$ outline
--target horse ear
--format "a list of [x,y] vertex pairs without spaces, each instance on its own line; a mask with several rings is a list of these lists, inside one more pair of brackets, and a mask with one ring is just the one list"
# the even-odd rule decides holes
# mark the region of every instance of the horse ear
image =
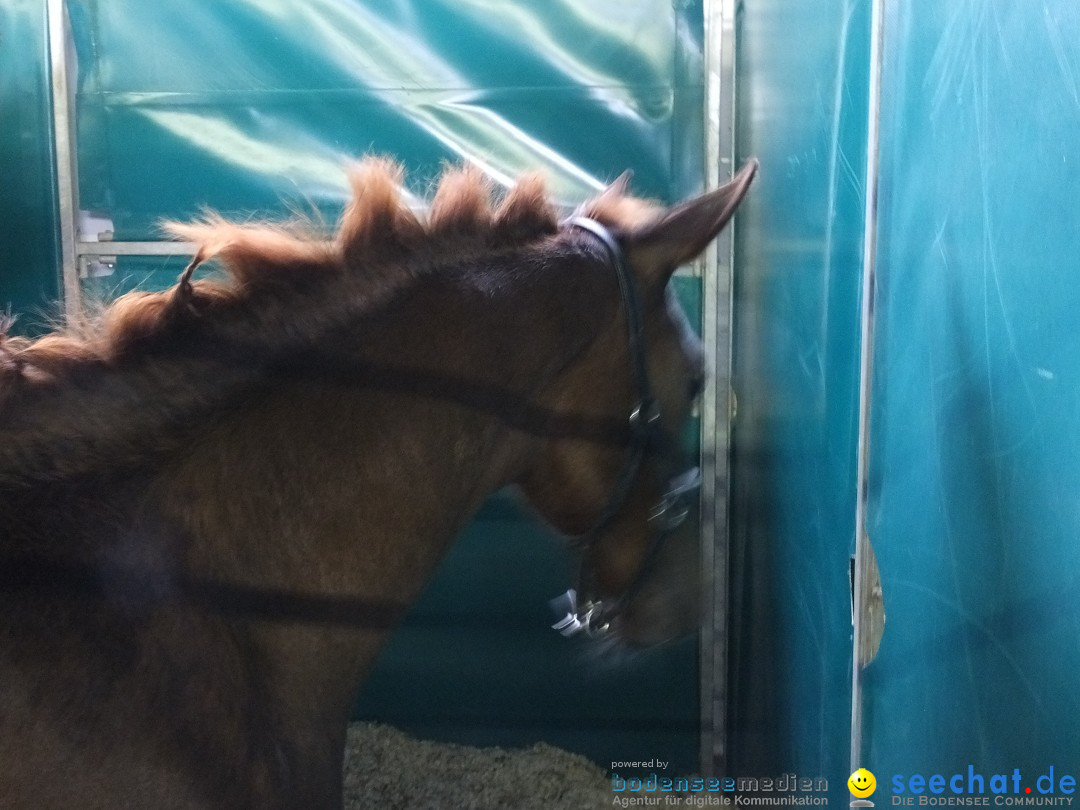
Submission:
[[758,168],[758,162],[751,158],[729,182],[719,188],[666,210],[657,218],[631,230],[625,240],[632,265],[651,282],[666,283],[676,268],[699,255],[730,219],[749,188]]

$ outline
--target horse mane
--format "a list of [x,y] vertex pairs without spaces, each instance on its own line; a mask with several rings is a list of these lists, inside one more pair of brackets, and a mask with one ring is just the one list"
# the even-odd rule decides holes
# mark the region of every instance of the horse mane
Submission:
[[[161,420],[174,420],[207,396],[186,391],[185,384],[205,386],[206,368],[193,365],[173,374],[166,392],[161,392],[161,377],[140,369],[145,379],[115,383],[138,347],[193,323],[217,323],[223,339],[242,328],[285,339],[297,329],[297,292],[332,277],[347,287],[350,301],[376,302],[418,275],[420,268],[502,250],[519,249],[557,232],[559,208],[549,200],[543,179],[537,174],[523,176],[496,205],[491,181],[471,165],[443,172],[426,216],[414,213],[402,199],[403,169],[386,158],[366,158],[348,170],[352,196],[331,239],[308,228],[262,222],[239,224],[212,213],[193,223],[167,222],[163,228],[172,236],[197,243],[196,254],[175,286],[163,292],[131,291],[86,320],[35,340],[10,336],[0,322],[0,484],[53,480],[73,475],[90,463],[79,454],[104,455],[125,444],[130,457],[146,451],[133,435],[136,430],[151,431]],[[656,209],[624,194],[623,184],[616,184],[579,210],[613,225],[631,224]],[[191,280],[194,269],[214,259],[227,271],[222,280]],[[154,400],[149,415],[143,412],[147,395]],[[92,419],[81,418],[89,407],[97,408]]]

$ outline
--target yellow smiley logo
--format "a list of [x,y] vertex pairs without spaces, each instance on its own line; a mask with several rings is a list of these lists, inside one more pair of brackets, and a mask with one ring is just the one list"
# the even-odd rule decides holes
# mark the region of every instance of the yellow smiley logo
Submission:
[[876,778],[871,772],[864,768],[861,768],[850,775],[847,783],[851,794],[859,798],[865,798],[873,794],[876,788]]

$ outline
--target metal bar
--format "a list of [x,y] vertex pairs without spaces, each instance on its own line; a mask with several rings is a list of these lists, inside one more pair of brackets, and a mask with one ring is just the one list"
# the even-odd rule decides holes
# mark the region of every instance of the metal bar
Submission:
[[863,688],[860,654],[866,629],[862,620],[864,612],[863,596],[869,564],[866,524],[869,464],[869,442],[874,325],[874,296],[876,285],[877,214],[879,179],[880,114],[884,0],[871,0],[871,46],[869,72],[869,87],[862,281],[859,416],[855,529],[852,677],[850,749],[850,773],[862,767],[863,727]]
[[61,268],[65,315],[70,323],[76,319],[81,309],[80,290],[76,244],[76,217],[78,208],[77,161],[74,149],[73,89],[69,81],[69,23],[64,0],[47,0],[47,10],[53,128],[53,143],[56,173],[60,235]]
[[[702,467],[704,473],[701,494],[701,558],[708,585],[704,598],[704,618],[700,641],[700,758],[702,774],[712,776],[725,772],[727,765],[729,542],[728,508],[730,491],[731,341],[733,230],[729,225],[707,250],[701,270],[703,289],[702,335],[708,374],[702,401]],[[706,188],[713,189],[730,179],[734,163],[735,112],[735,0],[705,0],[706,131]]]
[[87,242],[80,241],[75,243],[75,252],[79,256],[189,256],[194,254],[197,248],[196,244],[191,242],[143,241],[109,241]]

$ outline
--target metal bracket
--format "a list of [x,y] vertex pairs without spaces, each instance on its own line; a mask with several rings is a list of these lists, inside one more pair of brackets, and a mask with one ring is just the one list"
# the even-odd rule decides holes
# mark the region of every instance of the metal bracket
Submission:
[[[864,560],[866,569],[861,576],[857,573],[855,556],[849,559],[849,576],[851,603],[851,612],[853,629],[858,623],[861,629],[858,650],[858,665],[862,670],[873,661],[879,650],[886,619],[882,583],[878,566],[871,542],[867,537],[864,547]],[[856,592],[856,582],[858,582],[862,592]]]

